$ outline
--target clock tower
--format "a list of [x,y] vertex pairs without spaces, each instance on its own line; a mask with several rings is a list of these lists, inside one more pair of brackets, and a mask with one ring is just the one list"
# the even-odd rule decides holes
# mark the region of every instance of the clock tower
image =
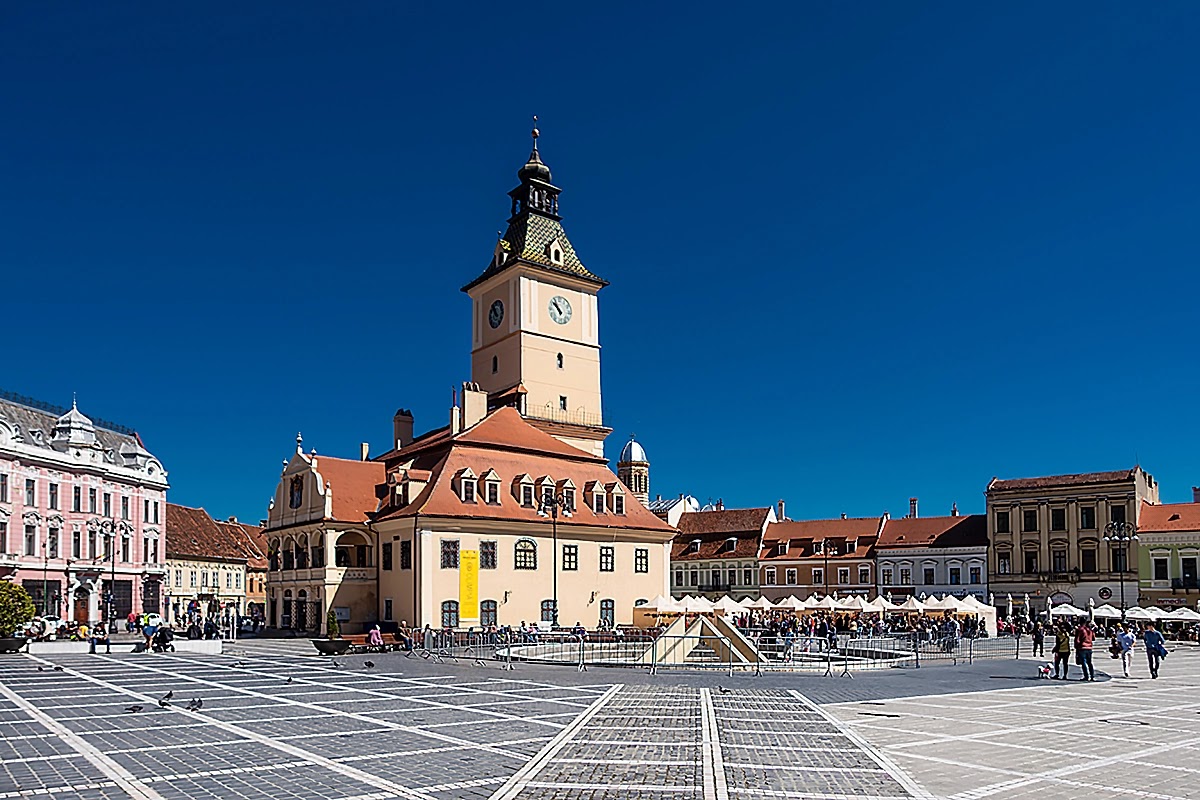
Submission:
[[603,425],[601,398],[597,294],[607,283],[582,264],[563,228],[559,211],[559,188],[552,184],[549,167],[541,160],[537,145],[539,130],[532,129],[533,147],[527,162],[518,172],[519,185],[510,192],[511,208],[507,229],[496,244],[490,263],[480,276],[462,288],[472,299],[472,381],[489,394],[489,408],[515,406],[529,422],[573,446],[602,457],[604,440],[611,431]]

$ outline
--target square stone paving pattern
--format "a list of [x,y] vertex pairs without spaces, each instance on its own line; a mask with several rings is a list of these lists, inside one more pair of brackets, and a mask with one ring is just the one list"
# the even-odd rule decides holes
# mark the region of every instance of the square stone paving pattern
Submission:
[[[0,660],[0,800],[29,797],[75,800],[98,798],[278,798],[348,800],[487,798],[697,798],[944,798],[1071,797],[1200,798],[1200,653],[1181,648],[1167,661],[1160,681],[1116,679],[1087,684],[1037,681],[1031,662],[1008,662],[846,678],[805,676],[648,675],[642,670],[500,669],[498,664],[430,663],[396,654],[372,656],[376,669],[365,669],[363,657],[320,659],[306,642],[244,642],[226,656],[131,654],[107,656],[7,657]],[[160,710],[156,701],[172,689],[172,706]],[[194,697],[205,703],[197,713],[185,709]]]

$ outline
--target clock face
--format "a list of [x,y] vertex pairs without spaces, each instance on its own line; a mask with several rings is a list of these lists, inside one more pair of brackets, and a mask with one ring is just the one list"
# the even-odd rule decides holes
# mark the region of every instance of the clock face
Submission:
[[549,301],[548,308],[550,317],[556,324],[565,324],[571,319],[572,309],[570,303],[564,296],[555,296]]
[[495,300],[490,307],[488,315],[488,320],[491,328],[498,328],[502,321],[504,316],[504,306],[501,300]]

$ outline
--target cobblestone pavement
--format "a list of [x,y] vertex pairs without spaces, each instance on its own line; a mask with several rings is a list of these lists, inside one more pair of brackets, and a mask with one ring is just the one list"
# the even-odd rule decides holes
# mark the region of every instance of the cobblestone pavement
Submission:
[[1140,651],[1130,680],[1118,677],[1106,682],[1038,681],[1037,687],[826,705],[826,709],[877,748],[935,796],[963,800],[1030,798],[1046,800],[1090,798],[1146,798],[1164,800],[1200,797],[1200,651],[1182,646],[1166,658],[1158,680],[1151,680]]
[[[32,797],[77,800],[104,798],[276,798],[350,800],[485,798],[698,798],[835,798],[975,797],[1090,796],[1097,788],[1138,787],[1146,798],[1189,797],[1200,771],[1190,750],[1200,745],[1200,654],[1186,653],[1169,658],[1161,681],[1113,681],[1084,685],[1032,680],[1028,661],[862,674],[855,679],[806,676],[648,675],[643,671],[520,666],[507,672],[494,663],[440,663],[395,655],[318,659],[307,642],[240,642],[225,656],[134,654],[106,656],[5,657],[0,662],[0,799]],[[168,690],[175,692],[167,709],[157,703]]]

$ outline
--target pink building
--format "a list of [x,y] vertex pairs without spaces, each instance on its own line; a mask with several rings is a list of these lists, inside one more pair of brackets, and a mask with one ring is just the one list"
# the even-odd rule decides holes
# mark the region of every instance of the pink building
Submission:
[[135,431],[106,423],[95,423],[73,406],[69,411],[6,393],[0,393],[0,579],[17,582],[28,590],[39,612],[68,620],[96,622],[106,614],[105,597],[111,593],[115,616],[120,621],[131,611],[161,612],[162,583],[165,572],[165,516],[167,476],[160,462],[144,449]]

